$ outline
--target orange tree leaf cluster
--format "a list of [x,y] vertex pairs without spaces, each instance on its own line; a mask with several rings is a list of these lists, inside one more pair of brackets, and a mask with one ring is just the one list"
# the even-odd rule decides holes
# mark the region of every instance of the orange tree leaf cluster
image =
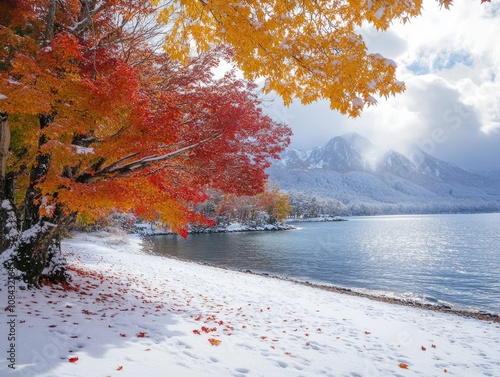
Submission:
[[[235,51],[234,60],[249,80],[261,77],[266,78],[264,92],[276,91],[288,105],[295,98],[306,104],[321,99],[329,100],[331,108],[352,116],[358,116],[365,107],[376,104],[376,97],[386,97],[404,91],[404,84],[398,81],[395,76],[396,64],[377,53],[369,53],[360,32],[361,27],[371,26],[378,30],[386,30],[395,21],[407,22],[421,13],[422,0],[391,0],[375,1],[353,0],[305,0],[301,1],[265,0],[239,1],[215,0],[178,0],[161,11],[160,21],[169,26],[170,31],[166,37],[166,49],[174,60],[187,61],[194,45],[197,51],[207,51],[215,45],[231,45]],[[453,0],[437,0],[440,5],[449,8]]]
[[277,92],[288,105],[296,97],[306,104],[321,99],[328,99],[332,108],[353,117],[359,115],[363,108],[376,103],[375,95],[385,97],[403,91],[404,85],[395,78],[396,65],[379,54],[368,53],[365,43],[359,33],[359,28],[369,24],[380,30],[386,30],[395,19],[405,22],[421,12],[421,0],[389,0],[369,2],[356,0],[342,1],[320,0],[307,0],[299,2],[276,0],[265,0],[238,2],[222,0],[178,0],[175,5],[162,11],[160,20],[172,27],[166,38],[166,47],[172,58],[186,61],[195,43],[197,51],[207,51],[214,45],[228,44],[234,48],[234,60],[249,79],[266,78],[264,90]]

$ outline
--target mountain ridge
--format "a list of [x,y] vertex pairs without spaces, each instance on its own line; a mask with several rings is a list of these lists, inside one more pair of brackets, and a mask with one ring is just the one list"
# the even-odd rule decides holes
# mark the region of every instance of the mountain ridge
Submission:
[[399,213],[416,212],[420,213],[451,212],[494,212],[500,210],[500,178],[494,174],[482,175],[468,171],[457,166],[436,158],[420,150],[412,152],[413,159],[397,151],[380,148],[364,137],[355,132],[332,138],[323,146],[304,151],[289,149],[282,154],[282,159],[274,163],[268,170],[270,180],[277,183],[284,191],[299,192],[320,197],[337,199],[347,206],[359,204],[370,205],[382,212]]

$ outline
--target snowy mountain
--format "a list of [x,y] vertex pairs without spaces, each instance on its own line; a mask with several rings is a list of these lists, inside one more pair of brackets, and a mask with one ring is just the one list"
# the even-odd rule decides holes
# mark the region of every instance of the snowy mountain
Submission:
[[418,213],[500,211],[500,174],[475,174],[433,157],[420,150],[416,150],[411,154],[411,158],[393,150],[385,150],[373,144],[367,139],[353,132],[331,139],[325,146],[306,151],[291,149],[282,154],[282,160],[273,164],[268,171],[271,181],[277,182],[284,191],[299,192],[304,194],[321,198],[333,198],[339,200],[350,208],[362,206],[368,209],[364,212],[387,213]]

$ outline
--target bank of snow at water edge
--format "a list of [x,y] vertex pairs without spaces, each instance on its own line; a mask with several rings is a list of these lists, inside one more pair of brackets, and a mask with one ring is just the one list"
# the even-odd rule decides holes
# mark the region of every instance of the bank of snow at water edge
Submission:
[[[293,229],[294,227],[285,223],[279,223],[258,225],[244,224],[237,222],[232,222],[226,225],[216,225],[212,227],[190,227],[188,233],[192,234],[217,233],[243,232],[250,231],[272,231]],[[167,230],[154,223],[143,223],[139,222],[134,225],[133,231],[143,236],[151,236],[156,235],[175,234]]]
[[[77,234],[62,245],[71,267],[74,288],[65,290],[58,286],[48,286],[36,291],[15,291],[16,303],[12,314],[16,315],[15,336],[15,371],[9,368],[6,317],[9,312],[3,312],[0,339],[0,376],[77,376],[81,377],[130,376],[174,376],[178,377],[225,376],[500,376],[500,324],[372,301],[368,299],[338,294],[275,279],[205,266],[142,253],[139,238],[122,234],[99,233],[95,234]],[[8,302],[4,272],[0,300],[4,308]]]

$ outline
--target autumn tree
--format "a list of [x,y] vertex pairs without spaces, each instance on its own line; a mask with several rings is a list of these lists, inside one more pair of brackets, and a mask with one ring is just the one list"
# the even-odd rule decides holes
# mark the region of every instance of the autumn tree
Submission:
[[203,215],[214,220],[218,224],[227,224],[231,222],[238,222],[246,225],[259,226],[281,222],[287,218],[291,208],[288,201],[288,195],[280,191],[279,187],[276,185],[267,184],[264,191],[256,195],[247,195],[227,194],[220,190],[209,190],[209,199],[198,206]]
[[263,190],[269,159],[276,157],[289,143],[290,129],[263,115],[254,84],[238,79],[232,71],[217,80],[211,72],[221,60],[231,60],[231,50],[219,47],[192,56],[183,64],[171,60],[166,53],[156,50],[155,38],[162,33],[156,25],[148,27],[157,10],[147,1],[51,1],[15,1],[2,4],[0,37],[4,47],[0,52],[1,168],[0,185],[1,259],[13,265],[27,284],[37,286],[42,274],[64,279],[64,266],[59,263],[59,235],[76,219],[91,222],[116,210],[132,212],[146,220],[156,220],[184,234],[187,222],[207,222],[193,207],[205,199],[207,186],[230,193],[253,194]]
[[239,194],[252,194],[262,190],[269,158],[276,157],[288,143],[289,129],[263,115],[254,85],[238,78],[231,71],[218,81],[210,73],[220,60],[230,60],[245,73],[245,79],[265,78],[264,92],[275,91],[288,103],[295,97],[306,103],[323,98],[329,99],[332,108],[353,116],[359,115],[364,106],[374,104],[377,96],[388,96],[404,90],[404,85],[396,80],[394,63],[378,54],[369,54],[357,29],[366,24],[385,30],[395,19],[406,21],[420,12],[421,0],[348,1],[308,0],[297,2],[277,0],[256,0],[241,2],[220,0],[3,0],[0,8],[0,260],[14,266],[28,284],[37,286],[44,271],[64,279],[64,268],[56,269],[59,234],[77,218],[90,222],[116,209],[133,212],[147,219],[156,219],[183,233],[187,222],[204,220],[192,207],[206,198],[207,186]]
[[288,195],[280,190],[278,185],[274,184],[268,184],[265,191],[258,195],[259,202],[264,211],[268,214],[270,223],[277,222],[275,221],[281,222],[285,220],[288,216],[291,208]]

